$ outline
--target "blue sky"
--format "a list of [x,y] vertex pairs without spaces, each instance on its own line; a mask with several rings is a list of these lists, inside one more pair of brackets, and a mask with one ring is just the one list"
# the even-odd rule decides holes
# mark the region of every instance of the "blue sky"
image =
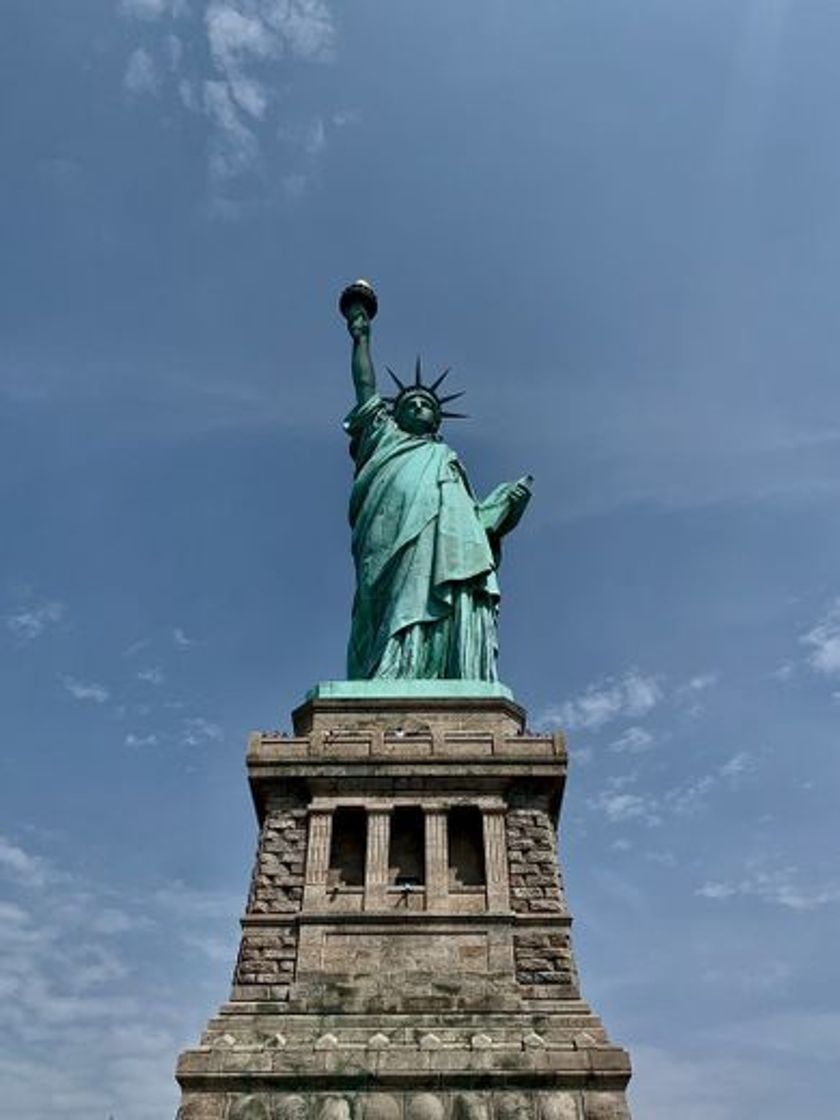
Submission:
[[633,1106],[643,1120],[772,1120],[831,1112],[839,1046],[837,826],[840,680],[840,401],[838,65],[839,6],[830,0],[462,0],[457,5],[281,0],[6,0],[0,19],[0,245],[0,403],[3,548],[0,552],[0,994],[0,1099],[17,1120],[155,1120],[175,1113],[174,1060],[226,995],[256,833],[244,779],[244,741],[250,728],[281,726],[313,682],[341,675],[352,583],[345,510],[351,470],[340,423],[350,403],[349,342],[334,307],[341,286],[361,273],[382,295],[374,342],[380,367],[451,366],[472,418],[448,429],[479,491],[531,470],[537,492],[503,562],[502,673],[538,727],[566,726],[573,757],[561,836],[584,992],[634,1058]]

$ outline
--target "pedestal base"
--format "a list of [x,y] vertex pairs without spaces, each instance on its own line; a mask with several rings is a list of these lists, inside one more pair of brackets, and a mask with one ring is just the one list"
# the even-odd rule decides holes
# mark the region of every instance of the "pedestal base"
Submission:
[[247,765],[261,833],[231,997],[209,1024],[197,1048],[182,1053],[176,1074],[184,1092],[178,1120],[628,1120],[624,1091],[631,1073],[627,1053],[609,1042],[601,1022],[580,996],[570,939],[571,922],[557,869],[556,832],[565,781],[566,751],[562,735],[533,735],[525,730],[524,713],[508,695],[352,695],[322,684],[294,714],[295,734],[263,733],[251,738]]

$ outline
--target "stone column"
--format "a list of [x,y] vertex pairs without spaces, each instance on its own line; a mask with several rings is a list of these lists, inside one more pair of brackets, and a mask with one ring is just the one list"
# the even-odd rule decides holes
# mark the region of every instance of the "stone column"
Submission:
[[388,879],[388,865],[391,809],[372,808],[368,810],[367,823],[367,846],[366,853],[364,910],[381,910],[386,908]]
[[304,890],[304,908],[309,909],[325,904],[327,875],[329,864],[332,828],[332,810],[311,810],[309,817],[309,831]]
[[448,847],[447,814],[445,810],[437,808],[426,808],[425,813],[425,846],[426,910],[446,910],[448,906]]
[[487,908],[489,912],[507,911],[510,907],[507,856],[506,845],[504,807],[485,808],[482,813],[487,900]]

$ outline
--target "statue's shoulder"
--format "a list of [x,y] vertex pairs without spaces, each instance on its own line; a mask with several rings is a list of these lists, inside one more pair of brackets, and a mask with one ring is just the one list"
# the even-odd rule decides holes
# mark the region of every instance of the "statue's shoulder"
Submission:
[[383,426],[389,423],[394,426],[385,401],[377,394],[375,394],[362,404],[354,406],[343,420],[343,428],[349,435],[354,436],[359,434],[367,428]]
[[385,402],[379,395],[374,395],[361,405],[354,407],[344,420],[343,426],[350,439],[350,453],[358,467],[381,454],[405,437],[393,419]]

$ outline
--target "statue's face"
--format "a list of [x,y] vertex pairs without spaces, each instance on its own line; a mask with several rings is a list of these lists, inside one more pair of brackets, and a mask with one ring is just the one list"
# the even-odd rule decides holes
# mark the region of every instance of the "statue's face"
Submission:
[[436,431],[439,425],[439,414],[432,401],[426,393],[407,393],[400,401],[395,417],[397,423],[402,429],[410,434],[421,436],[431,435]]

